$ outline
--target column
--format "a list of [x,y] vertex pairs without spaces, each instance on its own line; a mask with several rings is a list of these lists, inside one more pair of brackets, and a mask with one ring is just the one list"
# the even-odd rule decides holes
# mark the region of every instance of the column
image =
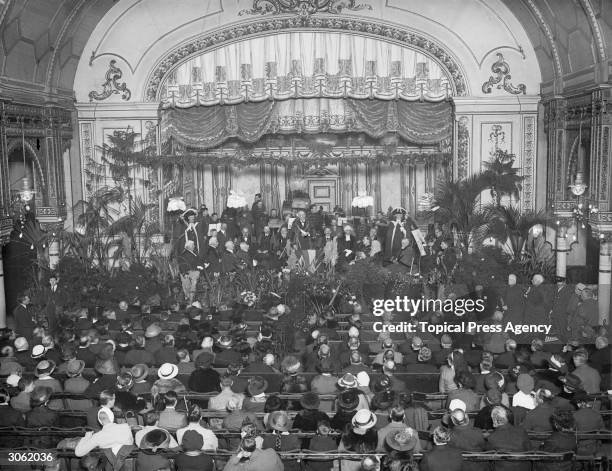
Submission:
[[566,278],[567,259],[567,255],[569,248],[566,235],[567,229],[564,227],[559,227],[557,232],[556,243],[556,273],[557,277]]
[[611,286],[612,254],[612,243],[608,242],[602,241],[600,246],[599,267],[598,289],[599,311],[599,324],[601,325],[610,323],[610,308]]
[[4,279],[3,263],[2,252],[2,246],[0,243],[0,328],[5,328],[7,325],[6,300],[5,294]]

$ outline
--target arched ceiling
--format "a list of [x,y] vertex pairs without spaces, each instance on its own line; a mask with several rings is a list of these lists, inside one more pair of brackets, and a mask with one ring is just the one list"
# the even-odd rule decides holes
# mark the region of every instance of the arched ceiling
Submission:
[[[26,84],[39,94],[72,93],[77,67],[82,55],[89,56],[93,52],[84,49],[93,31],[113,6],[120,8],[124,4],[134,4],[133,0],[6,0],[0,4],[1,45],[0,52],[0,73],[1,95],[10,96],[10,91]],[[588,76],[592,83],[608,82],[612,65],[612,2],[608,0],[501,0],[521,24],[526,32],[537,57],[544,87],[557,92]],[[457,21],[461,20],[462,4],[460,0],[439,0],[430,2],[456,10]],[[238,0],[207,0],[211,4],[221,3],[225,6]],[[400,0],[385,0],[385,7],[392,7]],[[146,5],[142,4],[141,15],[147,15]],[[151,18],[155,22],[164,22],[163,18]],[[484,5],[488,0],[473,0]],[[245,0],[239,0],[241,5],[251,3]],[[556,81],[556,91],[552,88]],[[481,38],[485,41],[493,38]]]

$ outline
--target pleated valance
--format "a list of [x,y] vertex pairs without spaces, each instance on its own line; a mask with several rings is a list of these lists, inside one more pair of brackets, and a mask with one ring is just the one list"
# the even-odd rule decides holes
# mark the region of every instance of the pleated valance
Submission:
[[292,32],[253,38],[233,43],[191,58],[166,75],[161,88],[161,107],[178,107],[207,106],[266,101],[272,99],[276,101],[300,98],[374,98],[382,100],[441,101],[455,93],[448,72],[434,59],[420,52],[392,42],[346,33],[324,32]]
[[300,99],[277,102],[269,101],[223,106],[161,109],[161,126],[163,141],[173,141],[192,151],[204,151],[220,146],[229,139],[254,144],[267,134],[340,133],[363,133],[372,138],[380,138],[390,133],[398,134],[404,141],[417,145],[428,146],[451,140],[452,134],[452,104],[447,101],[437,103],[396,101],[339,99]]

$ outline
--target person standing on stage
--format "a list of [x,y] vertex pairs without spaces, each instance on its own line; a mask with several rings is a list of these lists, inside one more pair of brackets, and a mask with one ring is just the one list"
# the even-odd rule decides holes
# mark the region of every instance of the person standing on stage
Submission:
[[294,244],[295,242],[298,250],[309,250],[311,247],[311,238],[315,235],[314,230],[306,217],[306,213],[304,210],[300,210],[297,215],[298,215],[292,226]]
[[188,209],[181,215],[182,219],[186,226],[184,230],[184,233],[181,239],[183,247],[179,247],[179,253],[186,247],[188,241],[192,241],[194,244],[193,252],[198,255],[205,252],[206,248],[206,234],[204,231],[204,225],[197,221],[196,222],[197,211],[194,209]]
[[385,238],[384,259],[389,263],[393,258],[397,258],[402,247],[402,239],[413,236],[408,234],[417,227],[413,220],[409,217],[405,219],[406,211],[402,208],[396,208],[392,213],[394,220],[388,224]]

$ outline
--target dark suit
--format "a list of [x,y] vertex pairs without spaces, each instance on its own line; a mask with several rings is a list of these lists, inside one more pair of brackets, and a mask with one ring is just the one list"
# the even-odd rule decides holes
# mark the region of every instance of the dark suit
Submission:
[[13,315],[15,323],[15,332],[19,335],[31,340],[33,336],[33,331],[35,327],[35,322],[34,322],[32,313],[29,307],[22,304],[18,304],[14,310]]
[[435,446],[431,452],[424,454],[419,467],[421,471],[461,471],[463,463],[463,458],[460,450],[449,445],[444,445],[442,446]]
[[[292,227],[293,237],[293,242],[297,245],[298,249],[303,250],[309,250],[311,247],[311,239],[316,234],[307,219],[303,223],[298,217],[293,223]],[[310,235],[305,235],[306,232]]]
[[[355,259],[357,247],[357,241],[355,237],[351,235],[347,241],[346,239],[346,235],[342,235],[337,238],[337,244],[338,262],[343,264],[349,263]],[[347,252],[350,251],[350,253]]]
[[[526,431],[524,429],[508,424],[506,424],[495,429],[488,438],[486,449],[504,452],[522,452],[529,451],[531,447],[530,441]],[[496,461],[495,468],[496,471],[528,471],[532,468],[529,462],[516,462]]]
[[221,265],[223,273],[228,273],[233,272],[239,269],[239,260],[235,254],[226,250],[224,250],[221,256]]

